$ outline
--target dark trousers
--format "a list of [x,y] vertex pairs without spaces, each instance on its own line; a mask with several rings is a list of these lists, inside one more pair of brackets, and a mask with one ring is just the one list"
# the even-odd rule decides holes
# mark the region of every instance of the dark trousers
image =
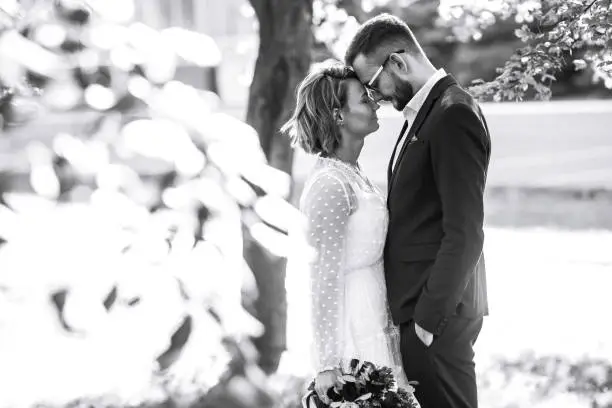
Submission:
[[401,325],[401,349],[404,368],[409,381],[419,381],[415,388],[415,395],[423,408],[477,408],[477,393],[473,346],[482,327],[483,318],[472,319],[457,317],[451,317],[441,335],[435,336],[432,344],[428,347],[417,337],[413,320]]

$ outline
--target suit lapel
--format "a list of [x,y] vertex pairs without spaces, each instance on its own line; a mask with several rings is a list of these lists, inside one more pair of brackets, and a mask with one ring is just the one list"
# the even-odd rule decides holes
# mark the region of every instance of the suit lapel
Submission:
[[[425,120],[428,116],[434,104],[446,90],[449,87],[457,83],[451,75],[447,75],[447,76],[438,81],[432,89],[416,117],[413,125],[412,125],[396,161],[396,170],[399,166],[412,137],[414,135],[419,131]],[[389,175],[388,192],[390,193],[392,186],[398,172],[392,168],[393,156],[392,157],[389,169]],[[397,149],[399,140],[394,150]]]
[[393,167],[393,159],[395,156],[396,151],[402,138],[402,136],[406,130],[408,126],[408,121],[404,121],[404,124],[400,132],[393,150],[391,154],[391,157],[388,165],[387,178],[387,182],[389,186],[390,184],[392,175]]

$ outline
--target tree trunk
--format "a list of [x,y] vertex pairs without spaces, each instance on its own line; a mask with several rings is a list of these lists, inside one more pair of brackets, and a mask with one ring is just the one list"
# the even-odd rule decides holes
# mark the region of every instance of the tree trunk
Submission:
[[[291,174],[293,154],[287,137],[279,133],[278,129],[290,116],[295,104],[295,90],[308,71],[311,63],[312,33],[312,0],[250,0],[259,21],[259,35],[260,39],[259,52],[255,67],[254,76],[250,89],[247,116],[247,122],[258,132],[261,144],[270,164],[279,169]],[[281,355],[286,347],[286,331],[287,307],[285,287],[285,260],[275,256],[252,240],[248,235],[245,244],[245,257],[255,276],[259,292],[259,296],[255,306],[257,316],[265,327],[265,334],[254,341],[260,353],[260,366],[269,374],[277,369]]]

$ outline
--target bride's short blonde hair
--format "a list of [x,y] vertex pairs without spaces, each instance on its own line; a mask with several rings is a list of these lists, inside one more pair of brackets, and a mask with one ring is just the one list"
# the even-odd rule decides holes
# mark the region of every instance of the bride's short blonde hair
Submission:
[[339,147],[341,139],[340,131],[337,122],[339,110],[345,106],[347,99],[347,89],[346,80],[359,78],[350,67],[338,62],[327,62],[315,67],[298,86],[296,106],[293,115],[281,128],[281,132],[289,134],[293,146],[299,145],[306,153],[330,155]]

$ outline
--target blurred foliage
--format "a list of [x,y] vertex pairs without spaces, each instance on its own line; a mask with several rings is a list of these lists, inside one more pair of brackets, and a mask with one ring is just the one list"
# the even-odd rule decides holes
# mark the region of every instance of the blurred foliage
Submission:
[[[491,1],[469,0],[447,0],[425,1],[392,0],[366,1],[314,0],[314,30],[318,45],[315,49],[315,61],[331,57],[342,59],[344,51],[360,22],[382,12],[388,12],[399,16],[410,25],[433,63],[448,68],[465,86],[471,83],[470,91],[481,100],[489,101],[535,99],[548,100],[551,96],[551,89],[559,96],[585,95],[610,96],[610,92],[600,90],[612,87],[612,50],[610,38],[612,31],[612,9],[610,0],[501,0]],[[587,67],[588,74],[581,73]]]
[[[257,296],[253,275],[243,258],[243,237],[246,232],[272,253],[284,257],[289,249],[288,231],[300,216],[287,200],[290,176],[268,165],[254,128],[218,111],[218,96],[172,80],[179,60],[204,68],[219,63],[218,49],[199,34],[179,29],[157,31],[140,23],[132,23],[133,3],[127,0],[100,1],[46,0],[30,2],[3,1],[0,6],[1,145],[6,152],[27,157],[27,192],[15,181],[23,170],[5,162],[0,173],[0,299],[0,407],[276,407],[280,388],[256,364],[258,356],[249,338],[261,335],[264,327],[247,312]],[[58,113],[70,120],[59,124],[52,122]]]

